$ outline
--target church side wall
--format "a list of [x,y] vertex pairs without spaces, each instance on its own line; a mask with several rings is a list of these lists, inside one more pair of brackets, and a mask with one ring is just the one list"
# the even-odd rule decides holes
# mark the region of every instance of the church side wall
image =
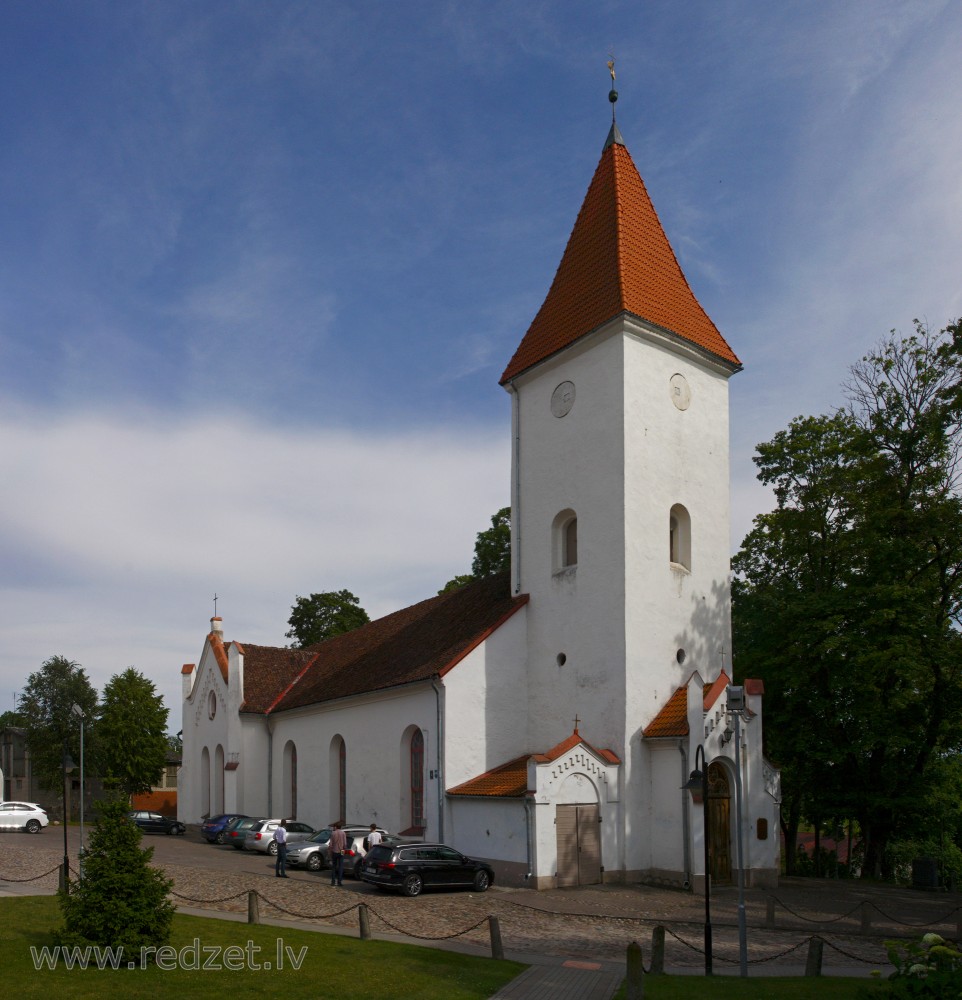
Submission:
[[448,844],[466,855],[490,862],[495,871],[495,885],[522,887],[527,884],[528,864],[528,831],[523,799],[455,798],[451,800],[449,829],[446,835]]
[[[182,709],[183,761],[178,781],[178,818],[187,823],[200,823],[205,815],[217,810],[222,803],[225,789],[223,768],[218,769],[216,763],[227,752],[228,736],[228,690],[210,646],[206,645],[195,673],[195,678],[191,694],[184,700]],[[204,755],[207,749],[206,766]]]
[[426,838],[437,837],[439,829],[437,780],[429,780],[429,773],[437,769],[437,718],[435,693],[429,685],[419,685],[393,692],[378,693],[288,712],[274,718],[272,769],[272,808],[276,815],[281,815],[291,789],[284,785],[284,752],[289,741],[296,747],[296,818],[319,829],[338,818],[338,789],[332,785],[332,774],[337,774],[337,736],[344,741],[346,780],[346,822],[365,824],[375,822],[394,833],[409,828],[411,815],[402,815],[403,789],[407,766],[404,750],[405,731],[416,725],[424,734],[424,750]]
[[527,707],[528,693],[526,667],[527,608],[523,607],[443,677],[444,701],[446,707],[444,769],[444,787],[450,788],[477,776],[530,750],[527,737]]

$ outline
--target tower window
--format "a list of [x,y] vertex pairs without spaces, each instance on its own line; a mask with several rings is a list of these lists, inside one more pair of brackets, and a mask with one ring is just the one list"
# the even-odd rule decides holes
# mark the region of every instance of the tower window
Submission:
[[558,572],[575,567],[578,561],[578,521],[576,513],[569,509],[561,512],[554,519],[552,527],[553,571]]
[[671,507],[669,518],[669,547],[670,563],[691,570],[691,527],[690,516],[686,508],[678,503]]

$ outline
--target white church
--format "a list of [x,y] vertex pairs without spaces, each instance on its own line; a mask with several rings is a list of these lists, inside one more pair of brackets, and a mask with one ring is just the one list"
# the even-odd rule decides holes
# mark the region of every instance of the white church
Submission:
[[[762,755],[762,683],[742,678],[744,708],[737,716],[730,672],[729,425],[728,380],[742,365],[687,283],[617,126],[613,124],[548,295],[501,377],[512,404],[512,570],[422,602],[306,649],[264,647],[226,638],[222,620],[214,617],[198,663],[183,666],[183,751],[177,814],[187,823],[221,812],[292,817],[318,827],[337,821],[377,824],[407,837],[445,843],[494,865],[499,884],[538,888],[630,881],[700,887],[705,881],[705,825],[710,831],[712,884],[736,881],[740,854],[746,885],[774,885],[779,869],[779,774]],[[707,766],[708,801],[699,806],[684,787],[695,767]]]

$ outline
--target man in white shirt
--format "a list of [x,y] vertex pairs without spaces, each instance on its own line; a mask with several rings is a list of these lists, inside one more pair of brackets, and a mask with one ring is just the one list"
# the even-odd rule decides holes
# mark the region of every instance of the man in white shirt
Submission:
[[275,877],[280,877],[287,878],[286,869],[287,847],[287,842],[286,819],[282,819],[273,836],[277,846],[277,851],[275,867]]

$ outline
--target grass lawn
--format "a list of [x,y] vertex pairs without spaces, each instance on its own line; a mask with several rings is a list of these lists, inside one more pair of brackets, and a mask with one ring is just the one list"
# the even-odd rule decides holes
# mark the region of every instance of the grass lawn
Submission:
[[[97,1000],[174,997],[178,1000],[207,1000],[220,994],[234,998],[274,995],[290,1000],[485,1000],[525,968],[521,965],[420,947],[177,914],[166,969],[155,964],[143,969],[68,969],[64,967],[35,969],[31,948],[52,947],[52,933],[61,921],[56,897],[14,897],[0,899],[0,967],[14,997],[59,1000],[96,996]],[[767,1000],[869,998],[881,985],[869,979],[812,979],[664,976],[645,980],[645,1000]],[[178,965],[202,966],[206,960],[219,968],[182,968]],[[616,1000],[625,1000],[624,984]],[[278,968],[278,946],[284,968]]]

